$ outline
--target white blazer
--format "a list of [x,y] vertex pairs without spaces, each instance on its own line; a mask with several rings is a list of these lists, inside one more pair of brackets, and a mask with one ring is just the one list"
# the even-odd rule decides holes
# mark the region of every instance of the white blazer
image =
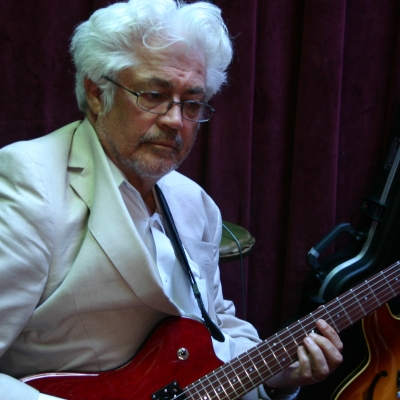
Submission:
[[[53,133],[31,141],[15,143],[0,150],[0,399],[37,399],[37,392],[13,378],[49,371],[74,370],[109,370],[119,366],[132,357],[156,324],[169,315],[179,315],[178,310],[164,293],[156,265],[140,239],[112,177],[106,156],[90,122],[86,119],[66,126]],[[233,303],[223,300],[218,267],[218,254],[221,231],[221,218],[218,208],[199,186],[177,172],[172,172],[158,182],[168,202],[183,243],[191,258],[200,268],[201,278],[207,280],[208,312],[224,332],[235,339],[237,355],[260,341],[252,325],[235,318]]]

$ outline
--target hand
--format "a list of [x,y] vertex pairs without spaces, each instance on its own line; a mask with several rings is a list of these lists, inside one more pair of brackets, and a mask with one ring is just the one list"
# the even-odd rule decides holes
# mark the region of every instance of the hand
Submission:
[[267,386],[273,388],[292,386],[303,386],[313,384],[322,381],[338,367],[343,358],[341,353],[343,349],[343,345],[338,335],[332,327],[323,320],[317,320],[317,327],[321,334],[312,333],[305,338],[302,346],[299,347],[297,352],[299,360],[266,382]]

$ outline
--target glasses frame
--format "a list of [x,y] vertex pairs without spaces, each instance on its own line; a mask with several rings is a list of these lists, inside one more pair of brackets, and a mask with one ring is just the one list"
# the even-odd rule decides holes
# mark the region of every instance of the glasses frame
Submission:
[[[105,75],[103,75],[102,78],[108,81],[125,90],[136,97],[136,103],[139,108],[147,112],[154,114],[161,115],[165,115],[171,108],[175,104],[180,105],[181,113],[182,118],[189,121],[194,122],[206,122],[210,120],[213,115],[216,111],[215,109],[206,103],[193,100],[185,100],[178,102],[174,101],[172,97],[165,95],[156,91],[143,91],[135,92],[127,88]],[[171,101],[168,105],[167,111],[163,112],[164,113],[156,112],[152,111],[144,108],[139,105],[139,96],[145,93],[156,93],[165,97],[171,99]],[[196,120],[188,118],[183,115],[183,108],[186,103],[194,103],[199,104],[208,108],[211,112],[211,116],[206,119]]]

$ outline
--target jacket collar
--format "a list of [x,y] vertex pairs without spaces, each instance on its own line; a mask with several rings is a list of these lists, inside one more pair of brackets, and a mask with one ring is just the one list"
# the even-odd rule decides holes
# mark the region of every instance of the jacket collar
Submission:
[[80,174],[71,182],[71,186],[86,204],[90,211],[88,228],[102,249],[138,297],[149,306],[169,314],[178,315],[179,313],[176,307],[163,292],[162,285],[157,268],[147,249],[143,244],[128,212],[111,173],[106,156],[95,131],[89,121],[85,119],[75,132],[71,148],[69,168],[81,169]]

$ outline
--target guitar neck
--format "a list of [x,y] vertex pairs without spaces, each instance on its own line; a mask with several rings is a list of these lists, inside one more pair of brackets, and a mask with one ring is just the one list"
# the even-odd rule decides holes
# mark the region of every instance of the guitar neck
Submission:
[[184,393],[188,399],[200,398],[205,399],[234,399],[239,398],[281,371],[297,360],[297,349],[302,343],[305,337],[316,329],[316,323],[317,319],[323,319],[333,327],[339,333],[393,298],[400,294],[400,261],[396,263],[368,279],[299,320],[280,331],[258,345],[208,374],[185,388]]

